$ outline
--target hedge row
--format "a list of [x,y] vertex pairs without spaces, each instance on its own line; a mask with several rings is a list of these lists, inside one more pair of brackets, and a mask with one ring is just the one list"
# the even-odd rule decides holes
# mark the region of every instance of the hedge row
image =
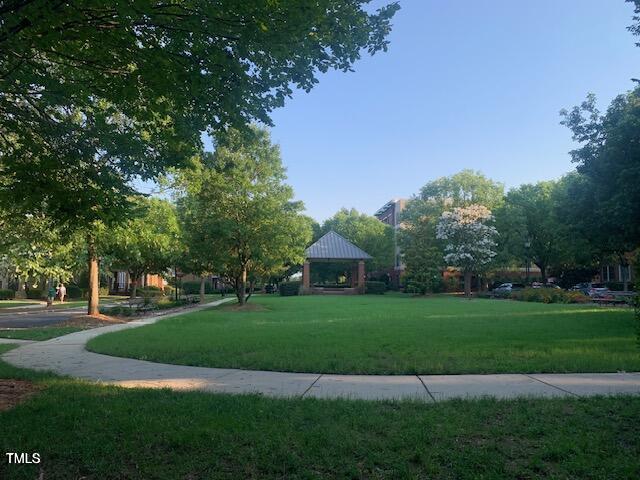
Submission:
[[279,285],[279,292],[281,296],[292,296],[299,295],[301,284],[301,282],[297,281],[293,281],[289,282],[284,282]]
[[580,292],[574,291],[566,291],[557,289],[541,288],[525,288],[525,289],[511,293],[510,298],[515,300],[531,302],[552,303],[562,303],[566,304],[575,303],[587,303],[591,302],[591,298]]
[[[200,281],[191,281],[187,282],[182,282],[181,289],[185,295],[186,294],[191,295],[200,293]],[[205,282],[205,294],[211,294],[216,293],[213,288],[210,282]]]
[[15,291],[12,290],[0,289],[0,300],[10,300],[15,298]]
[[384,294],[387,288],[385,282],[375,281],[365,281],[365,293],[370,294]]

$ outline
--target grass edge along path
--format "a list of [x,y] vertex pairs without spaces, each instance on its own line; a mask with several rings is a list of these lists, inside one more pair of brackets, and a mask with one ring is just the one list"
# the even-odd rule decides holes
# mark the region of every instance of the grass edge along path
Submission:
[[46,327],[20,328],[12,328],[0,329],[0,338],[26,340],[42,341],[54,338],[79,331],[83,330],[83,328],[70,326],[66,327],[44,326]]
[[[81,478],[107,480],[115,479],[236,478],[430,478],[434,479],[519,478],[638,478],[640,474],[640,397],[595,397],[589,398],[494,400],[456,400],[436,404],[313,399],[295,400],[274,399],[251,395],[229,395],[111,387],[15,368],[0,361],[0,377],[34,381],[40,389],[24,402],[0,414],[0,448],[5,452],[39,452],[43,461],[37,465],[8,465],[5,457],[0,462],[0,478],[9,480]],[[0,354],[11,347],[2,344]]]
[[226,307],[182,315],[140,328],[103,335],[91,340],[87,348],[94,352],[166,363],[211,367],[316,373],[373,374],[554,373],[640,371],[640,350],[636,345],[633,312],[629,309],[579,305],[553,305],[495,300],[467,300],[449,297],[419,298],[368,295],[354,296],[257,297],[249,304],[252,308],[246,311]]

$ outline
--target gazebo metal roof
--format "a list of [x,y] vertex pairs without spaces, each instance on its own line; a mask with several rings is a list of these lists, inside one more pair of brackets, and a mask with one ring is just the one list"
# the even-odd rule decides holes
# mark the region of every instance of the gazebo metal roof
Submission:
[[320,260],[364,260],[373,259],[370,255],[334,231],[330,231],[306,249],[306,258],[311,260],[315,259]]

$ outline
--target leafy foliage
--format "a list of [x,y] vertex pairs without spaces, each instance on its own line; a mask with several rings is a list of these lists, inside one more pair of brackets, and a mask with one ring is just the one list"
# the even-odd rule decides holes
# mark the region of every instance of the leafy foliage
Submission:
[[113,229],[106,235],[104,249],[105,253],[109,254],[112,264],[112,268],[119,268],[128,271],[133,284],[131,295],[136,296],[137,280],[144,274],[163,274],[169,267],[173,265],[179,248],[179,229],[174,207],[166,201],[158,199],[138,200],[138,210],[135,217],[129,220],[124,224]]
[[465,292],[468,296],[470,292],[470,273],[482,270],[492,259],[496,255],[495,251],[497,231],[494,227],[487,224],[494,219],[489,209],[481,205],[471,205],[467,207],[457,207],[442,214],[436,228],[436,238],[445,242],[445,252],[444,261],[449,265],[459,267],[465,274]]
[[370,294],[384,294],[386,291],[386,283],[378,281],[366,281],[365,284],[365,293]]
[[230,126],[242,127],[254,119],[269,123],[269,113],[297,88],[308,91],[317,83],[317,74],[332,69],[348,71],[365,48],[370,54],[386,49],[391,19],[399,5],[390,4],[371,14],[364,10],[365,1],[308,0],[291,3],[227,0],[216,2],[202,0],[162,3],[146,0],[118,3],[91,0],[83,2],[52,2],[41,0],[30,2],[7,2],[0,11],[0,172],[0,202],[29,213],[44,210],[59,222],[74,226],[89,225],[96,221],[117,222],[134,191],[128,182],[137,178],[152,179],[169,166],[180,166],[200,143],[200,131],[218,132]]
[[280,296],[294,296],[299,295],[301,284],[301,282],[297,281],[291,281],[289,282],[284,282],[280,283],[279,288],[279,292]]
[[[245,304],[247,285],[251,286],[259,279],[265,279],[287,270],[290,265],[303,263],[304,249],[311,237],[311,228],[307,218],[300,215],[303,203],[293,201],[293,189],[284,182],[286,176],[281,162],[279,146],[272,144],[267,131],[253,126],[252,135],[248,137],[234,130],[221,137],[214,154],[196,161],[193,173],[182,177],[185,198],[178,201],[188,206],[179,210],[191,220],[182,222],[188,227],[197,226],[196,232],[202,232],[212,239],[212,253],[205,256],[206,260],[228,279],[235,289],[240,303]],[[198,255],[203,249],[192,250],[192,254]]]
[[326,220],[322,226],[322,235],[332,230],[344,237],[371,255],[373,259],[369,266],[369,270],[379,270],[393,266],[394,256],[393,228],[381,222],[375,217],[361,213],[354,209],[343,208],[332,217]]
[[580,147],[572,151],[571,155],[586,183],[585,196],[590,207],[577,221],[584,233],[604,254],[615,255],[622,264],[628,264],[627,254],[640,245],[640,222],[636,221],[640,216],[640,152],[640,87],[628,93],[615,97],[604,115],[596,108],[596,97],[592,94],[580,105],[561,112],[563,119],[562,123],[572,130],[574,140],[580,143]]
[[402,227],[398,233],[398,242],[403,254],[403,260],[406,266],[404,281],[412,292],[417,293],[437,292],[444,289],[442,275],[444,246],[436,237],[436,226],[443,212],[449,209],[477,204],[492,208],[499,206],[503,203],[504,186],[487,178],[482,173],[469,170],[464,170],[451,176],[439,178],[424,185],[418,194],[409,201],[402,215]]
[[581,303],[590,303],[592,300],[587,296],[580,292],[572,291],[566,291],[558,289],[542,288],[528,288],[510,293],[509,297],[510,299],[530,302],[553,303],[562,303],[566,304]]

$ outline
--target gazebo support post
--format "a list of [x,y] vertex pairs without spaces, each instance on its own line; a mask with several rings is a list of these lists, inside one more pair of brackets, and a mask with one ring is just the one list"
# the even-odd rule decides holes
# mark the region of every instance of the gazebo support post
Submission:
[[357,286],[359,293],[365,293],[365,263],[362,259],[358,263],[358,268],[357,272],[358,274]]
[[310,263],[309,261],[305,261],[303,265],[302,279],[303,281],[303,292],[304,294],[309,293],[310,289]]

